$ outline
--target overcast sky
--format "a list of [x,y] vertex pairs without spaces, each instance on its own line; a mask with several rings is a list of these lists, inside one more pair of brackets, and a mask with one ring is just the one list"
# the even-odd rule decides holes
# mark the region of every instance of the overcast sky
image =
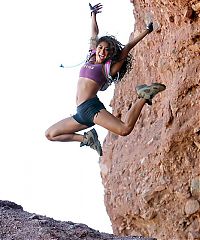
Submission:
[[[104,232],[112,232],[111,225],[105,209],[103,196],[104,192],[101,180],[97,153],[88,148],[80,148],[78,143],[59,143],[46,140],[44,133],[47,128],[54,123],[74,113],[76,108],[75,101],[76,87],[80,66],[72,68],[58,68],[61,63],[69,67],[80,63],[84,60],[87,53],[90,34],[90,17],[88,1],[82,0],[65,1],[61,0],[7,0],[0,2],[0,20],[1,24],[0,57],[1,68],[0,75],[1,86],[0,91],[1,110],[0,131],[1,135],[0,142],[1,149],[0,154],[1,171],[0,178],[0,199],[13,201],[23,206],[24,210],[51,217],[57,220],[61,220],[87,224],[88,226]],[[105,0],[100,2],[104,5],[102,14],[98,14],[98,19],[101,35],[108,33],[114,35],[124,44],[128,41],[129,35],[134,29],[132,7],[129,0]],[[113,89],[107,92],[101,93],[99,97],[109,109],[108,105],[112,97]],[[102,143],[108,131],[96,126]],[[89,1],[94,4],[99,1]]]

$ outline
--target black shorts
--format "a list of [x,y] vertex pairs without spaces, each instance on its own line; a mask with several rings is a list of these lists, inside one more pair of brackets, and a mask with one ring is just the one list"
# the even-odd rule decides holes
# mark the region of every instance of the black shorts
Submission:
[[93,121],[95,115],[102,109],[106,109],[102,102],[101,102],[97,96],[91,99],[87,100],[79,105],[77,108],[77,112],[76,114],[72,116],[77,122],[83,125],[90,127],[95,125]]

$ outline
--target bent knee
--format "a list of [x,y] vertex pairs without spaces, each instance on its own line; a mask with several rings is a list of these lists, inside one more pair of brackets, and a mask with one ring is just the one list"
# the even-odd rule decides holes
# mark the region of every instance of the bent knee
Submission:
[[124,127],[120,129],[119,135],[122,136],[126,136],[130,134],[132,130],[130,127],[128,127],[124,126]]
[[45,132],[45,136],[48,140],[53,141],[53,137],[47,129]]

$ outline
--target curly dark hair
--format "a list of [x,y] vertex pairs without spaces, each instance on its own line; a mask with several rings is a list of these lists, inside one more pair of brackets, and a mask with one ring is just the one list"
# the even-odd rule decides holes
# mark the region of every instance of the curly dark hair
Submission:
[[113,82],[115,82],[115,83],[121,80],[127,71],[129,73],[132,68],[132,62],[133,58],[131,54],[129,53],[125,60],[124,59],[120,59],[120,54],[122,50],[125,45],[124,45],[118,41],[115,37],[111,35],[106,35],[108,36],[103,36],[100,38],[98,40],[96,44],[97,47],[101,42],[107,42],[109,46],[109,47],[112,51],[112,54],[110,58],[108,58],[112,60],[112,64],[113,64],[120,61],[124,60],[124,62],[119,73],[119,77],[118,79],[114,79]]

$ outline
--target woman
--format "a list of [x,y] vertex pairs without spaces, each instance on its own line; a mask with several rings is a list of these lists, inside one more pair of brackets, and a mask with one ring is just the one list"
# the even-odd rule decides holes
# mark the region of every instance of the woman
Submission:
[[90,45],[90,53],[83,67],[81,68],[77,87],[76,103],[77,105],[77,114],[62,120],[50,127],[46,132],[46,136],[48,140],[65,142],[74,141],[80,142],[80,146],[88,146],[97,151],[100,156],[102,155],[102,149],[96,132],[94,128],[83,135],[76,133],[93,126],[97,124],[118,135],[124,136],[128,135],[132,131],[137,120],[145,103],[152,104],[152,99],[156,94],[165,89],[165,85],[157,83],[155,83],[149,86],[145,85],[136,86],[136,91],[138,95],[139,99],[128,111],[124,122],[117,118],[107,111],[104,105],[100,101],[97,96],[98,90],[105,90],[110,83],[119,81],[130,68],[131,64],[130,50],[141,40],[148,34],[153,31],[153,23],[149,24],[144,32],[124,46],[111,36],[105,36],[98,39],[98,35],[99,31],[96,16],[97,13],[101,12],[102,6],[100,3],[94,6],[90,6],[92,22],[92,29]]

